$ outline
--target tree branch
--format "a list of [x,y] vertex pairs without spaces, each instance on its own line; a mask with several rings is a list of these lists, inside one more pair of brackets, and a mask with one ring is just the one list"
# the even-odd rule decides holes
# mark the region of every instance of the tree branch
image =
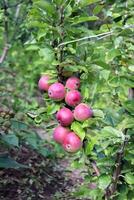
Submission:
[[[121,146],[120,150],[117,153],[115,165],[115,169],[113,173],[112,182],[106,189],[105,199],[106,197],[106,199],[110,199],[110,198],[116,191],[118,182],[121,174],[122,166],[122,161],[124,154],[125,147],[128,142],[128,139],[125,139],[125,140]],[[127,132],[127,129],[125,129],[124,134],[125,136]]]
[[0,64],[2,64],[3,63],[5,59],[9,48],[8,39],[8,11],[7,13],[8,5],[7,0],[3,0],[4,8],[4,44],[5,42],[2,54],[0,58]]
[[[95,35],[89,36],[85,36],[85,37],[73,40],[72,40],[65,42],[59,44],[58,47],[73,43],[81,41],[90,39],[95,38],[98,40],[99,40],[112,35],[114,34],[114,31],[111,31],[107,32]],[[134,27],[133,23],[132,25],[122,27],[123,31],[125,29],[134,28]]]
[[100,172],[97,166],[95,161],[92,161],[91,164],[94,171],[96,175],[96,176],[100,176]]

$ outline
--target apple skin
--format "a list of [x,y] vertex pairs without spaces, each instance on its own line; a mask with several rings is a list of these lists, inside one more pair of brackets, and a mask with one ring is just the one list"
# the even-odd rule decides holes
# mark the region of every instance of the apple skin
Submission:
[[53,138],[57,143],[62,144],[65,138],[70,131],[70,130],[60,125],[58,126],[54,129],[53,136]]
[[80,103],[82,99],[82,97],[79,91],[77,90],[72,90],[68,92],[67,93],[65,97],[65,100],[66,104],[72,107],[74,107]]
[[82,121],[80,122],[87,120],[87,119],[92,117],[93,116],[93,112],[91,108],[86,104],[85,103],[81,103],[75,107],[74,112],[74,118],[78,121]]
[[41,76],[41,77],[38,82],[38,88],[43,91],[48,91],[48,90],[50,86],[49,82],[50,78],[48,75],[45,75]]
[[73,153],[77,152],[82,146],[82,142],[80,138],[73,132],[69,132],[71,133],[68,133],[64,140],[62,145],[64,150],[68,152]]
[[49,87],[48,92],[48,94],[51,99],[59,101],[59,100],[63,100],[65,96],[65,89],[64,85],[58,82],[57,82],[53,84]]
[[72,76],[73,77],[68,78],[66,82],[65,88],[69,89],[70,90],[77,90],[80,86],[80,79],[76,77]]
[[74,119],[73,114],[71,110],[65,107],[61,109],[57,112],[56,117],[57,121],[59,121],[59,123],[63,126],[68,126],[72,123]]

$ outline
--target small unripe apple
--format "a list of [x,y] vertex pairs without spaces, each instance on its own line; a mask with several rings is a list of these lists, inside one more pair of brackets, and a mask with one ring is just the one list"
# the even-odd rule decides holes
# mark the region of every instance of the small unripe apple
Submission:
[[56,118],[62,126],[69,126],[72,122],[74,119],[73,114],[71,110],[65,107],[61,109],[57,112],[56,117]]
[[58,143],[62,144],[65,138],[70,131],[70,130],[64,127],[60,126],[59,126],[55,128],[53,134],[53,139]]
[[50,98],[56,100],[60,100],[64,99],[65,95],[65,88],[63,84],[57,82],[53,84],[49,87],[48,92],[48,94]]
[[71,153],[76,152],[82,147],[82,142],[80,138],[73,132],[69,132],[71,133],[68,133],[63,142],[63,145],[62,145],[65,151],[69,152],[73,152]]
[[48,75],[44,75],[42,76],[41,76],[40,80],[39,78],[38,87],[39,89],[44,91],[48,91],[48,90],[50,86],[49,82],[50,78]]
[[75,90],[72,90],[68,92],[67,93],[65,97],[65,101],[67,105],[68,103],[68,105],[73,107],[77,105],[81,102],[82,98],[82,97],[79,91]]
[[79,88],[80,86],[80,79],[76,77],[71,77],[67,79],[65,87],[71,90],[74,90]]
[[83,121],[91,117],[92,117],[93,113],[92,109],[86,104],[84,103],[80,103],[82,104],[77,105],[74,110],[74,118],[79,121]]

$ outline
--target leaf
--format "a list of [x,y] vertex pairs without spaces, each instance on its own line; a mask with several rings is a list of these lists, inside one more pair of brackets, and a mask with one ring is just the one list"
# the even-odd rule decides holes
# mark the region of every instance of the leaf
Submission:
[[7,143],[9,145],[17,146],[18,147],[19,146],[19,142],[18,137],[14,134],[9,134],[7,135],[2,135],[1,139]]
[[33,132],[31,132],[23,134],[23,136],[26,142],[26,144],[31,146],[32,148],[37,149],[38,149],[38,143],[40,140],[37,135]]
[[95,8],[93,10],[93,14],[95,15],[99,14],[102,10],[104,6],[102,5],[97,4]]
[[95,3],[101,1],[99,0],[80,0],[80,6],[82,7]]
[[134,174],[130,172],[130,173],[125,174],[125,181],[129,184],[131,185],[134,184]]
[[0,158],[0,168],[7,168],[5,169],[12,168],[16,169],[21,168],[30,168],[28,166],[21,164],[15,161],[14,159],[7,155],[1,155]]
[[48,2],[44,0],[39,0],[35,2],[34,1],[34,5],[38,6],[45,11],[46,11],[46,14],[52,15],[56,12],[55,11],[53,4],[51,4]]
[[42,57],[45,63],[45,64],[49,64],[52,63],[53,59],[54,61],[54,55],[53,51],[49,48],[43,48],[39,50],[39,54],[41,58]]
[[93,113],[94,117],[97,117],[104,118],[104,114],[102,110],[97,109],[93,109]]
[[83,129],[81,124],[78,122],[73,122],[71,126],[71,129],[81,138],[82,142],[85,136],[85,132],[84,129]]
[[99,188],[103,190],[106,189],[109,184],[110,184],[111,180],[110,176],[108,175],[101,175],[99,178],[98,183],[99,181]]
[[123,105],[125,109],[129,111],[133,116],[134,112],[134,100],[127,100]]
[[111,62],[113,59],[121,54],[119,50],[117,49],[112,49],[106,53],[106,58],[105,56],[106,63]]
[[120,131],[112,127],[108,126],[104,127],[101,131],[101,135],[105,138],[105,137],[108,138],[115,138],[116,139],[117,138],[121,138],[124,142],[125,137],[123,133],[121,132],[123,131]]
[[26,48],[27,51],[35,51],[39,49],[39,47],[40,46],[36,45],[32,44],[34,45],[30,45],[27,47]]
[[46,112],[47,110],[47,114],[50,115],[51,115],[55,113],[59,110],[60,106],[59,104],[52,104],[48,106]]
[[86,155],[90,155],[93,149],[95,144],[96,144],[98,139],[96,138],[98,137],[90,137],[90,141],[89,139],[86,145],[85,151]]
[[97,16],[81,17],[77,16],[79,17],[72,18],[71,20],[73,24],[73,25],[77,25],[76,24],[85,22],[90,21],[95,21],[99,19]]
[[18,131],[23,130],[27,130],[28,128],[27,124],[24,123],[20,121],[15,120],[11,120],[11,125],[12,129],[14,129]]

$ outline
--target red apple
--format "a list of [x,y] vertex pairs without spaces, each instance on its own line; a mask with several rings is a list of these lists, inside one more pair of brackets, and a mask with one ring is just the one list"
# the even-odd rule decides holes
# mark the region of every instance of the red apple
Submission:
[[56,118],[62,126],[69,126],[72,122],[74,119],[73,114],[71,110],[65,107],[61,109],[57,112],[56,117]]
[[70,131],[70,130],[64,127],[60,126],[59,126],[55,128],[53,134],[53,139],[58,143],[62,144],[65,138]]
[[44,75],[40,77],[42,78],[39,79],[38,85],[39,89],[44,91],[48,91],[48,90],[50,86],[49,82],[50,78],[48,75]]
[[79,88],[80,86],[80,79],[76,77],[71,77],[67,79],[65,87],[71,90],[74,90]]
[[67,134],[63,142],[63,145],[62,145],[65,151],[69,152],[73,152],[71,153],[76,152],[82,147],[82,143],[81,139],[73,132],[71,132]]
[[50,98],[56,100],[60,100],[64,99],[65,95],[65,88],[63,84],[57,82],[53,84],[49,87],[48,92],[48,94]]
[[75,90],[72,90],[68,92],[67,93],[65,97],[65,101],[67,105],[68,103],[68,105],[73,107],[77,105],[81,102],[82,98],[82,97],[79,91]]
[[77,105],[74,110],[74,118],[79,121],[83,121],[91,117],[92,117],[93,113],[92,109],[86,104],[84,103],[80,103],[82,104]]

